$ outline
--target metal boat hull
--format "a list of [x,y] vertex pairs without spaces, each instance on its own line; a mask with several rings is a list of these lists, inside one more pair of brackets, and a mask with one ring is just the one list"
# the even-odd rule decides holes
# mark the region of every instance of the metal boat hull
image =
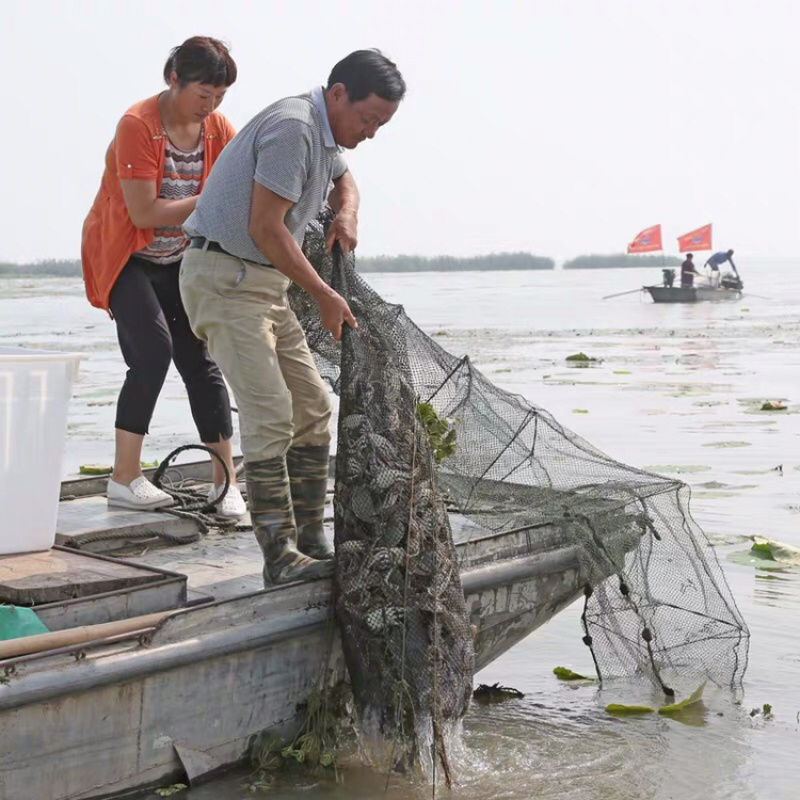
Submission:
[[[146,644],[110,645],[76,658],[67,654],[21,665],[0,690],[0,797],[4,800],[82,800],[113,796],[186,778],[186,759],[193,759],[193,770],[209,774],[245,759],[254,737],[265,730],[288,735],[296,724],[296,710],[326,668],[337,678],[346,674],[332,615],[331,583],[324,581],[269,590],[184,612],[166,620]],[[577,560],[571,551],[557,551],[474,567],[461,575],[470,617],[476,628],[477,669],[483,668],[581,595]]]
[[743,293],[739,290],[721,288],[699,287],[680,287],[646,286],[642,288],[647,290],[655,303],[684,303],[733,301],[741,298]]
[[[334,617],[331,582],[323,581],[252,591],[260,571],[260,554],[251,533],[204,537],[198,543],[158,549],[137,559],[139,563],[190,575],[196,586],[221,599],[177,611],[152,630],[0,661],[0,737],[0,800],[93,800],[116,797],[181,780],[203,778],[243,761],[258,734],[291,735],[298,725],[297,707],[324,673],[333,682],[346,674]],[[468,615],[475,628],[476,672],[489,664],[582,595],[582,579],[572,522],[561,514],[503,533],[486,531],[459,517],[452,517]],[[78,498],[62,504],[61,531],[83,514],[88,529],[129,528],[126,512],[109,512],[102,497],[91,495],[105,484],[87,480],[65,486],[64,495]],[[609,500],[601,511],[619,516],[618,529],[632,548],[641,533],[640,520],[621,503]],[[93,602],[73,609],[75,625],[95,620]],[[117,603],[119,592],[98,596],[96,602]]]

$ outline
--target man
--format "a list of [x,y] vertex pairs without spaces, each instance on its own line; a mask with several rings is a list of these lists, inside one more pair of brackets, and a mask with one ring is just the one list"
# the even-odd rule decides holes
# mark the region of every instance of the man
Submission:
[[693,286],[695,275],[699,276],[700,274],[696,269],[693,262],[693,254],[689,252],[681,266],[681,288],[692,288]]
[[230,385],[237,402],[251,518],[265,561],[265,586],[332,575],[333,552],[325,538],[322,524],[328,471],[331,405],[326,385],[317,371],[303,332],[288,303],[285,290],[294,281],[316,300],[323,326],[338,340],[344,324],[357,326],[346,300],[323,282],[301,251],[305,228],[327,201],[337,213],[326,238],[329,249],[336,240],[346,253],[356,246],[359,195],[340,150],[354,148],[391,120],[407,88],[397,66],[375,49],[352,52],[333,68],[326,87],[273,103],[249,122],[223,151],[206,183],[196,209],[183,226],[192,239],[181,270],[181,291],[193,331],[203,340]]
[[712,286],[716,287],[720,285],[720,266],[728,261],[736,274],[736,268],[732,258],[734,251],[735,250],[731,249],[727,251],[720,251],[710,256],[704,266],[708,267],[711,271],[710,281]]

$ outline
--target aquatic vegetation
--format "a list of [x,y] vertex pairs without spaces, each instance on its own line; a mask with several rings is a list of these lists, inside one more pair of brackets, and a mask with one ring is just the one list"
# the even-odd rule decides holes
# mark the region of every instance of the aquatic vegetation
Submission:
[[587,414],[589,413],[587,409],[583,409],[575,408],[577,409],[573,409],[573,413],[580,414]]
[[618,716],[637,715],[649,713],[655,713],[655,709],[651,707],[642,705],[631,705],[612,703],[605,707],[606,712],[612,715]]
[[111,465],[89,464],[79,466],[79,474],[84,475],[102,475],[109,474],[113,471],[113,467]]
[[433,452],[434,459],[437,465],[445,458],[453,455],[456,451],[456,431],[452,421],[440,418],[430,403],[426,402],[418,402],[414,411],[418,420],[422,423],[423,429]]
[[737,551],[729,554],[728,559],[734,563],[753,567],[764,570],[779,570],[787,568],[800,566],[800,548],[789,545],[767,538],[756,535],[752,537],[752,545],[748,551]]
[[[79,474],[84,475],[104,475],[112,473],[113,469],[113,466],[109,464],[85,464],[83,465],[79,465]],[[140,467],[144,469],[159,467],[159,460],[156,459],[150,462],[144,461],[140,461]]]
[[765,571],[781,571],[787,569],[786,565],[779,563],[763,552],[755,551],[750,549],[742,551],[735,551],[727,554],[726,559],[733,563]]
[[600,363],[600,359],[589,356],[582,352],[580,352],[567,356],[564,360],[574,365],[583,365],[591,363]]
[[787,409],[787,405],[779,400],[770,400],[764,402],[761,406],[760,410],[765,411],[779,411]]
[[579,680],[590,681],[595,681],[597,678],[582,675],[562,666],[556,666],[553,670],[554,675],[560,680],[565,681],[575,681]]
[[298,710],[302,723],[296,735],[289,743],[267,733],[257,736],[250,749],[250,759],[255,772],[247,786],[251,791],[262,790],[271,787],[270,773],[278,772],[291,767],[301,767],[315,773],[337,770],[336,754],[349,730],[348,706],[351,696],[348,686],[343,681],[333,686],[315,686]]
[[687,698],[678,702],[662,706],[658,709],[658,713],[664,715],[668,715],[677,713],[688,707],[701,702],[704,689],[706,684],[704,682]]
[[500,702],[511,699],[518,699],[524,697],[524,693],[512,687],[501,686],[498,682],[491,685],[481,684],[473,691],[473,699],[482,704]]
[[[686,709],[696,705],[701,702],[706,683],[704,681],[694,692],[686,698],[677,702],[660,706],[657,711],[658,714],[666,716],[675,715],[679,714]],[[650,713],[656,713],[656,709],[645,705],[630,705],[613,703],[607,705],[605,709],[607,713],[617,716],[639,715]]]
[[768,703],[764,703],[761,708],[756,707],[750,711],[749,716],[752,717],[761,716],[765,720],[770,720],[774,718],[772,711],[772,705]]
[[751,551],[774,561],[785,564],[795,566],[800,566],[800,548],[785,544],[771,539],[758,536],[754,536]]
[[710,466],[700,465],[651,465],[643,467],[644,471],[659,473],[668,473],[687,474],[704,472],[712,470]]
[[181,783],[177,783],[170,786],[156,789],[155,790],[155,794],[160,797],[168,797],[179,793],[189,788],[186,784]]

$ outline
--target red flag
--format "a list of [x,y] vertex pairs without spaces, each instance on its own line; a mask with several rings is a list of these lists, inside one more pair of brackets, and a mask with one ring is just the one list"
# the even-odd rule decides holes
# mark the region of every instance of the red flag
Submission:
[[663,250],[662,245],[661,227],[660,224],[645,229],[639,233],[627,247],[627,254],[640,253]]
[[712,244],[711,233],[712,225],[708,224],[678,237],[679,251],[680,253],[696,250],[712,250]]

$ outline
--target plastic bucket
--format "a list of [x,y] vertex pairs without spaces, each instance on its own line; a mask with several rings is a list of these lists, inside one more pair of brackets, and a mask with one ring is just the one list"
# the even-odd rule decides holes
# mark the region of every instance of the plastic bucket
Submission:
[[49,549],[54,544],[66,433],[68,406],[73,384],[77,376],[82,355],[78,354],[0,347],[0,507],[3,511],[0,526],[0,554],[29,552]]

